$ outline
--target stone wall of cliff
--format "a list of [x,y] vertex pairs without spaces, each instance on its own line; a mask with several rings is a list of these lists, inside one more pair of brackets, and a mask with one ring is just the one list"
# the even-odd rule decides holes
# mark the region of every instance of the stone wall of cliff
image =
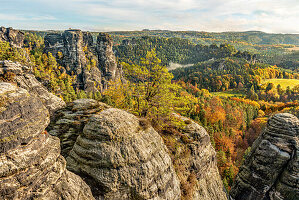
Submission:
[[102,111],[97,115],[93,115],[85,126],[82,134],[78,136],[76,142],[67,159],[68,169],[82,175],[91,187],[96,198],[101,197],[108,199],[169,199],[173,200],[180,199],[180,185],[165,146],[159,134],[151,127],[142,127],[138,118],[122,110],[112,108]]
[[66,161],[60,154],[59,139],[46,133],[45,129],[50,121],[49,116],[49,112],[38,97],[24,89],[10,83],[1,82],[0,85],[0,199],[6,200],[15,199],[25,200],[26,199],[40,199],[44,200],[63,199],[71,200],[76,199],[83,199],[87,200],[94,199],[89,188],[83,180],[78,176],[66,170]]
[[287,113],[277,114],[268,119],[266,128],[253,145],[250,153],[241,167],[230,193],[233,199],[238,200],[292,200],[299,199],[299,130],[299,121],[297,117]]

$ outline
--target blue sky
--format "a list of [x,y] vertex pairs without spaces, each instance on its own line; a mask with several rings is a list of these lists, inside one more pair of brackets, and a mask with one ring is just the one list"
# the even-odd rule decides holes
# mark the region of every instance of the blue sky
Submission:
[[299,33],[299,0],[0,0],[0,26],[11,27],[21,29],[48,30],[51,29],[61,30],[71,28],[78,28],[84,30],[97,31],[133,30],[150,29],[185,30],[208,31],[241,31],[254,30],[277,33]]

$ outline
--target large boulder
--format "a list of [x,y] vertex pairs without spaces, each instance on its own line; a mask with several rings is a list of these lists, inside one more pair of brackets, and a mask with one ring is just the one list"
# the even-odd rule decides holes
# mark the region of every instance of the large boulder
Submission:
[[12,61],[0,61],[0,81],[8,81],[14,83],[15,83],[20,87],[39,97],[44,105],[46,106],[50,113],[51,114],[55,111],[64,107],[65,106],[65,102],[60,98],[49,92],[47,90],[35,77],[31,72],[31,68]]
[[299,130],[299,121],[297,117],[287,113],[277,114],[268,119],[266,128],[253,145],[250,153],[241,167],[235,181],[230,193],[233,199],[238,200],[292,200],[299,199]]
[[82,176],[90,186],[96,198],[111,199],[167,199],[171,200],[180,199],[180,185],[176,174],[172,165],[172,161],[167,153],[167,149],[158,133],[144,121],[140,121],[137,117],[122,110],[112,108],[103,110],[97,115],[93,115],[85,126],[82,134],[78,136],[76,142],[67,159],[67,165],[68,169]]
[[60,154],[59,139],[48,134],[44,131],[49,122],[49,113],[38,97],[29,93],[24,89],[18,87],[12,84],[1,82],[0,85],[0,199],[6,200],[11,199],[46,199],[50,200],[55,199],[66,199],[70,200],[75,199],[94,199],[89,188],[83,180],[78,176],[66,170],[66,161]]

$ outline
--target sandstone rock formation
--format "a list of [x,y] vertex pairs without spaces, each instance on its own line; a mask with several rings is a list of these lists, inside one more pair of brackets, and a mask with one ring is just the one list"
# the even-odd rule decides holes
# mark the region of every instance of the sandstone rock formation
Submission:
[[113,80],[120,79],[122,75],[122,71],[120,67],[120,66],[117,65],[116,58],[112,49],[113,45],[111,37],[108,34],[104,33],[100,33],[97,38],[97,43],[96,50],[98,57],[99,64],[99,68],[100,68],[104,77],[104,81],[106,81],[104,84],[104,89],[107,89],[108,84],[107,82],[111,80]]
[[238,200],[292,200],[299,199],[299,130],[299,119],[290,114],[284,113],[282,114],[277,114],[270,118],[264,131],[254,143],[250,153],[241,167],[230,193],[233,199]]
[[77,88],[83,89],[87,92],[102,91],[108,87],[108,81],[117,79],[122,77],[122,67],[117,65],[116,59],[112,50],[113,43],[111,38],[106,33],[100,33],[95,43],[91,34],[87,32],[83,32],[79,30],[67,30],[62,33],[52,33],[45,36],[45,51],[46,53],[50,52],[57,60],[60,65],[63,66],[68,74],[72,74],[73,73],[77,75]]
[[[100,197],[106,199],[117,199],[124,195],[126,199],[133,199],[136,191],[141,199],[166,198],[164,186],[165,182],[158,180],[158,186],[151,186],[150,188],[157,188],[151,192],[147,192],[150,186],[158,176],[162,177],[171,176],[175,177],[177,175],[170,175],[166,168],[176,169],[182,190],[177,194],[179,199],[183,198],[187,199],[226,200],[227,198],[216,164],[216,153],[211,145],[209,137],[205,129],[189,119],[178,115],[174,115],[181,120],[188,122],[183,131],[183,135],[188,140],[187,144],[181,143],[184,148],[178,151],[188,151],[189,155],[183,155],[182,158],[173,158],[169,163],[169,149],[165,150],[164,144],[160,144],[160,136],[153,130],[151,126],[124,111],[116,109],[112,109],[107,105],[91,99],[81,99],[69,104],[65,108],[55,112],[53,120],[48,128],[50,134],[59,137],[61,141],[62,155],[68,158],[68,166],[70,170],[80,175],[91,187],[96,197]],[[180,196],[184,192],[184,183],[189,181],[191,176],[195,177],[194,185],[190,195]],[[150,173],[153,180],[147,180]],[[175,181],[175,187],[171,186],[173,190],[177,186],[177,181]],[[160,191],[154,198],[154,192]],[[142,186],[137,186],[139,181]],[[176,140],[182,140],[179,136]],[[148,168],[143,167],[150,165]],[[159,170],[153,169],[157,167]],[[150,140],[154,142],[147,142]],[[165,157],[167,160],[163,161]],[[156,160],[159,161],[157,165]],[[167,198],[171,199],[169,195]]]
[[14,47],[22,48],[21,47],[23,46],[24,42],[24,40],[25,36],[23,32],[16,30],[10,27],[11,28],[0,27],[0,41],[3,41],[8,42]]
[[173,200],[180,199],[180,189],[179,182],[166,148],[159,134],[151,126],[144,126],[137,117],[122,110],[112,108],[102,111],[97,115],[93,115],[85,126],[82,134],[78,136],[76,142],[67,159],[67,165],[69,169],[83,177],[85,181],[89,184],[96,198],[111,199],[166,199]]
[[66,199],[70,200],[77,199],[94,199],[89,188],[81,178],[74,174],[66,170],[66,164],[65,160],[60,154],[59,139],[48,134],[44,131],[49,122],[49,115],[48,111],[43,105],[39,98],[27,92],[26,90],[9,83],[1,82],[0,85],[0,199],[6,200],[11,199],[18,199],[22,200],[29,199],[46,199],[50,200],[57,199]]
[[29,72],[31,71],[30,67],[19,65],[21,64],[17,63],[10,61],[0,61],[0,82],[2,76],[2,79],[10,79],[8,80],[3,80],[15,83],[18,85],[18,86],[27,90],[32,94],[36,95],[41,99],[43,104],[47,107],[50,113],[52,113],[56,110],[61,108],[65,106],[65,104],[63,100],[51,93],[47,91],[47,89],[36,79],[34,75]]
[[183,135],[179,138],[175,138],[179,140],[183,139],[185,144],[184,145],[185,149],[181,151],[186,151],[183,157],[176,158],[174,162],[179,168],[184,170],[177,171],[181,182],[181,184],[186,182],[195,174],[194,186],[188,186],[193,188],[190,195],[186,195],[185,198],[190,199],[196,200],[200,199],[205,200],[226,200],[227,196],[220,176],[218,171],[216,157],[216,153],[214,149],[211,144],[209,135],[204,128],[188,118],[184,117],[175,114],[173,115],[186,123],[186,125],[183,129]]
[[68,104],[65,108],[58,110],[54,115],[48,128],[50,134],[59,137],[61,142],[61,154],[65,157],[67,157],[70,150],[72,149],[77,138],[83,131],[84,126],[85,126],[89,119],[93,114],[97,114],[103,110],[111,107],[105,104],[92,99],[78,99],[73,102]]

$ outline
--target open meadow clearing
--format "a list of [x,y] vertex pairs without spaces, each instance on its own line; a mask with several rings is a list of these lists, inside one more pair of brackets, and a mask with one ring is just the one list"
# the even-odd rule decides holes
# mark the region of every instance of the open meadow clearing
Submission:
[[289,87],[292,88],[297,85],[299,85],[299,80],[297,79],[267,79],[261,82],[263,83],[261,84],[272,83],[275,85],[275,88],[279,83],[284,90],[285,88],[286,90],[287,86],[291,86]]

